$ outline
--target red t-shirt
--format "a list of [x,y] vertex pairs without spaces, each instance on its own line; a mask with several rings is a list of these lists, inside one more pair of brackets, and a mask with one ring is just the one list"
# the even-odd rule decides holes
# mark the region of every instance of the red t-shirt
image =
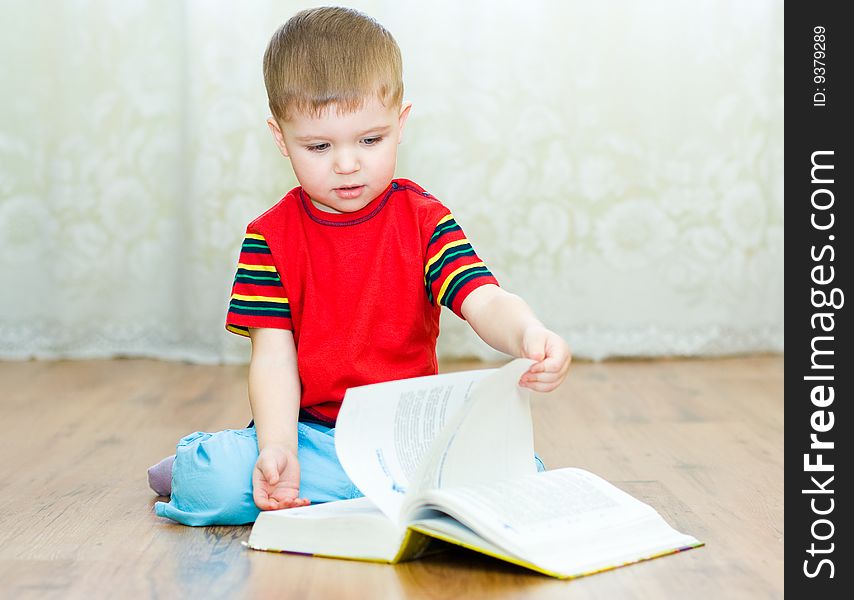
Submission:
[[227,330],[248,337],[248,328],[277,328],[293,330],[302,387],[301,409],[322,420],[334,423],[347,387],[437,373],[436,345],[441,305],[448,307],[461,317],[461,302],[478,286],[498,283],[477,255],[447,208],[418,185],[406,179],[395,179],[386,190],[357,212],[340,214],[324,212],[315,207],[300,186],[290,191],[283,199],[248,225],[240,256],[226,322]]

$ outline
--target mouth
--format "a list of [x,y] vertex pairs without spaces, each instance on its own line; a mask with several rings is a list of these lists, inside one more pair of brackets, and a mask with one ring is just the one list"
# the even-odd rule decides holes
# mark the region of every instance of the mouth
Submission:
[[345,199],[352,199],[358,197],[362,192],[365,186],[363,185],[347,185],[338,187],[333,190],[340,198]]

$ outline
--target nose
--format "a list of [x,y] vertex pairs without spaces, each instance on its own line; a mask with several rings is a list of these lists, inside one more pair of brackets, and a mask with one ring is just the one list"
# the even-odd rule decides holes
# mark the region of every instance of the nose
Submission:
[[343,149],[335,154],[334,170],[336,174],[340,174],[344,175],[356,172],[360,169],[360,165],[357,154],[355,152]]

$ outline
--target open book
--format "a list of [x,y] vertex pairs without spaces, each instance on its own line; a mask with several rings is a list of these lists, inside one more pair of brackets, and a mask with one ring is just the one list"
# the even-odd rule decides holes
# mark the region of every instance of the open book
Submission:
[[533,362],[519,358],[499,369],[469,371],[381,383],[347,390],[337,422],[335,450],[346,473],[366,497],[261,513],[252,529],[248,545],[254,549],[393,563],[416,558],[436,547],[435,539],[455,544],[556,577],[576,577],[699,546],[697,539],[673,530],[654,509],[587,471],[570,467],[537,473],[534,459],[533,436],[528,390],[518,386],[518,380]]

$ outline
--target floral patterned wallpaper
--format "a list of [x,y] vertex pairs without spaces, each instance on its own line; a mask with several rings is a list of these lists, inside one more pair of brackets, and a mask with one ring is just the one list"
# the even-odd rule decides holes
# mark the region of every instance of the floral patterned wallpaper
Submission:
[[[568,1],[425,3],[376,1],[346,3],[373,15],[396,36],[404,56],[406,96],[414,105],[400,150],[397,174],[417,181],[451,208],[473,243],[504,286],[524,297],[547,324],[566,337],[578,357],[715,354],[783,350],[783,100],[782,2]],[[0,82],[0,358],[138,355],[206,362],[247,360],[249,344],[224,330],[223,322],[243,227],[297,183],[270,139],[260,60],[271,31],[307,2],[116,2],[79,0],[60,3],[10,3],[0,26],[0,50],[6,58]],[[444,314],[439,355],[497,358],[456,316]]]

